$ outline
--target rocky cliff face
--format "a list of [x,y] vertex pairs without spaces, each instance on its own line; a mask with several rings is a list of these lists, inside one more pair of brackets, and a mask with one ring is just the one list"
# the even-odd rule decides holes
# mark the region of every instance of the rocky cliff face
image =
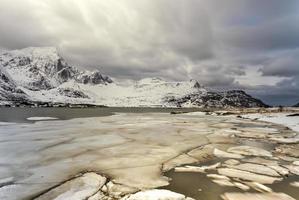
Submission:
[[269,107],[260,100],[255,98],[254,98],[243,91],[239,90],[230,90],[232,91],[217,92],[207,91],[206,95],[194,94],[187,95],[179,99],[171,99],[170,101],[175,105],[178,107],[184,107],[187,105],[203,107],[214,107],[218,108],[229,107],[242,107],[246,108],[255,107]]
[[266,105],[242,91],[237,91],[213,92],[206,89],[194,80],[182,82],[173,82],[165,81],[159,78],[146,78],[126,86],[119,84],[113,82],[111,78],[102,74],[98,71],[81,71],[70,65],[58,54],[57,49],[50,47],[42,48],[28,48],[20,50],[8,51],[0,54],[0,100],[1,104],[24,104],[33,103],[37,104],[48,103],[92,104],[110,106],[141,107],[139,106],[150,107],[156,106],[163,107],[265,107]]

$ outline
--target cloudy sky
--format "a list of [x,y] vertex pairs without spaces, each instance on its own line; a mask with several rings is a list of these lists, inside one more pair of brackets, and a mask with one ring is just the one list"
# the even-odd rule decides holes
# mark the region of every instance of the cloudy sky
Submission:
[[56,46],[68,62],[89,69],[99,69],[105,73],[118,79],[137,79],[156,76],[171,80],[181,80],[196,79],[207,87],[244,89],[251,94],[263,99],[266,103],[291,105],[299,101],[299,0],[143,0],[0,0],[0,49],[16,49],[31,46]]

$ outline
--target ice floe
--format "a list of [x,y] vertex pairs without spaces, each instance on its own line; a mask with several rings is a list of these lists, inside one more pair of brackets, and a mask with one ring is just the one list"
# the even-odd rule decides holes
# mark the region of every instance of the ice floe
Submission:
[[299,187],[299,181],[294,182],[290,183],[291,186],[295,187]]
[[233,178],[236,178],[247,181],[251,181],[260,183],[265,184],[272,184],[276,181],[281,181],[282,179],[282,178],[266,176],[266,175],[255,174],[255,173],[245,171],[236,169],[226,168],[222,168],[218,169],[218,171],[219,174]]
[[80,200],[85,199],[91,196],[97,192],[106,182],[106,178],[95,173],[87,173],[82,176],[77,178],[75,178],[62,184],[46,193],[34,199],[37,200],[47,200],[51,199],[60,200],[66,200],[70,199],[75,200]]
[[265,175],[278,177],[281,175],[274,170],[266,166],[257,164],[247,163],[243,163],[245,164],[234,165],[230,166],[230,168],[237,169],[241,170],[255,173]]
[[154,189],[152,190],[142,191],[124,198],[121,200],[195,200],[178,193],[173,192],[168,190],[158,189]]
[[216,148],[215,148],[213,153],[214,153],[215,156],[221,158],[229,158],[240,159],[244,158],[242,155],[238,154],[230,153],[220,150]]
[[208,166],[192,166],[176,167],[175,170],[177,172],[197,172],[204,173],[208,170],[213,170],[221,166],[221,164],[219,161],[218,163]]
[[28,117],[27,120],[32,121],[41,121],[52,120],[56,120],[59,118],[51,117]]
[[230,160],[226,160],[224,163],[224,164],[229,165],[236,165],[240,163],[240,161],[233,159],[228,159]]
[[247,182],[245,183],[254,189],[260,192],[272,192],[272,189],[260,183],[254,182]]
[[282,193],[225,193],[222,197],[223,200],[295,200],[295,199],[286,194]]
[[228,152],[231,153],[243,155],[250,156],[255,156],[268,157],[272,157],[272,154],[268,151],[260,148],[249,146],[236,146],[228,149]]

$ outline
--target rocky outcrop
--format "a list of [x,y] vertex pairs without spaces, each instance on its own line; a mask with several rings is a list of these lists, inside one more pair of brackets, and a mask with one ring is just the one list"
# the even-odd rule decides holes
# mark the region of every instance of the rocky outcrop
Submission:
[[89,73],[90,72],[84,72],[76,76],[76,81],[80,82],[78,83],[89,84],[106,84],[114,82],[107,76],[101,74],[101,73],[97,71]]
[[204,95],[196,93],[187,95],[179,99],[169,99],[167,100],[179,107],[184,107],[185,104],[190,104],[195,106],[206,107],[216,107],[220,108],[227,107],[242,107],[246,108],[255,107],[270,107],[261,101],[261,100],[254,98],[243,91],[239,90],[232,90],[230,91],[218,92],[206,91],[208,92]]

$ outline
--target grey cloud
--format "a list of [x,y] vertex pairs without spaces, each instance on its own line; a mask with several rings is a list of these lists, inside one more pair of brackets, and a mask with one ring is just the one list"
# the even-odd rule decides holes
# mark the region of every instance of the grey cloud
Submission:
[[[239,86],[235,78],[239,76],[250,79],[256,78],[246,74],[246,70],[253,66],[260,66],[260,71],[263,76],[289,77],[272,88],[263,87],[269,95],[274,94],[278,100],[279,93],[286,96],[294,96],[298,85],[298,66],[296,62],[298,55],[299,41],[298,8],[299,1],[295,0],[282,1],[278,0],[228,0],[224,1],[214,0],[122,0],[96,0],[0,0],[0,49],[15,49],[30,46],[56,46],[68,62],[86,69],[100,69],[105,73],[114,77],[124,79],[137,79],[150,76],[157,76],[172,80],[198,79],[204,85],[218,87],[241,87],[258,95],[263,90],[259,87]],[[290,87],[288,95],[282,90]]]
[[9,49],[24,48],[30,46],[36,46],[47,45],[51,43],[55,40],[53,36],[49,35],[45,29],[44,31],[42,24],[40,24],[38,20],[36,20],[34,15],[29,14],[27,11],[34,10],[34,6],[30,4],[24,5],[25,2],[19,0],[13,1],[5,0],[1,0],[0,3],[0,45],[2,48]]
[[299,21],[299,17],[293,17],[291,18],[286,18],[271,22],[258,26],[234,27],[229,29],[225,29],[225,33],[223,32],[222,36],[222,40],[226,42],[228,46],[229,45],[235,46],[239,50],[249,50],[254,51],[258,50],[260,51],[269,50],[267,51],[276,50],[291,49],[299,47],[299,37],[298,39],[299,31],[299,25],[297,22]]
[[277,76],[290,77],[299,76],[299,65],[298,61],[299,55],[299,49],[297,49],[292,51],[284,52],[269,59],[264,63],[260,70],[263,74],[265,76]]
[[298,80],[296,84],[296,85],[291,84],[287,83],[281,83],[275,86],[270,86],[246,87],[242,86],[240,88],[245,90],[252,95],[262,99],[268,104],[271,105],[286,105],[290,106],[294,105],[299,102],[299,93]]
[[235,85],[235,76],[242,76],[246,75],[245,69],[243,66],[225,65],[215,62],[212,62],[208,63],[198,63],[192,70],[190,74],[192,74],[192,78],[200,80],[201,83],[207,86],[212,87],[229,88],[233,88]]

